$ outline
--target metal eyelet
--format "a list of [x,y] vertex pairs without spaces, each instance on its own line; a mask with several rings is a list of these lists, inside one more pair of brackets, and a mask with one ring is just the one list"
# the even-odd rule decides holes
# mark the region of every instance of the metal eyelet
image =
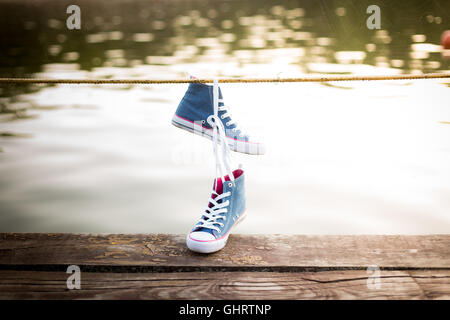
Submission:
[[204,124],[205,124],[205,120],[201,120],[201,123]]
[[229,187],[232,187],[233,185],[230,181],[228,184]]
[[220,115],[222,116],[219,118],[224,119],[225,118],[224,115]]

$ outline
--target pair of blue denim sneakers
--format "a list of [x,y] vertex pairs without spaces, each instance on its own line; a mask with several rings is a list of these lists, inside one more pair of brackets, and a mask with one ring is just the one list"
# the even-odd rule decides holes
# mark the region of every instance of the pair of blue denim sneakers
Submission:
[[172,120],[172,124],[180,128],[213,140],[214,149],[216,156],[216,167],[221,159],[218,155],[220,150],[224,151],[222,162],[227,166],[227,173],[216,177],[213,184],[213,190],[207,206],[201,217],[188,234],[186,240],[188,248],[193,251],[203,253],[211,253],[222,249],[226,244],[232,229],[245,218],[246,202],[245,198],[244,175],[242,168],[231,171],[226,158],[228,150],[249,154],[260,155],[265,153],[265,146],[261,143],[251,140],[232,119],[228,108],[224,103],[222,92],[216,82],[213,86],[201,83],[191,83],[180,103]]

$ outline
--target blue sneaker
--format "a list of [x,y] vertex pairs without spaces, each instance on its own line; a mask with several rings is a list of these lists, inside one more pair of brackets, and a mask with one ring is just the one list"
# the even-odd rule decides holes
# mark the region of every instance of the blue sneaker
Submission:
[[[172,120],[172,124],[180,128],[211,139],[213,135],[213,130],[211,125],[207,120],[209,116],[214,114],[214,101],[213,86],[199,83],[190,83],[188,89],[180,103]],[[264,144],[250,140],[249,135],[244,134],[242,131],[232,119],[228,109],[224,104],[221,90],[219,87],[218,94],[218,116],[223,125],[227,139],[227,143],[231,150],[248,154],[261,155],[265,153],[265,148]]]
[[230,181],[229,175],[225,176],[225,179],[220,178],[216,178],[214,184],[213,191],[207,207],[201,218],[189,233],[186,239],[187,245],[190,250],[201,253],[211,253],[220,250],[225,246],[232,229],[246,217],[245,212],[246,206],[244,184],[244,170],[238,169],[232,172],[235,181]]

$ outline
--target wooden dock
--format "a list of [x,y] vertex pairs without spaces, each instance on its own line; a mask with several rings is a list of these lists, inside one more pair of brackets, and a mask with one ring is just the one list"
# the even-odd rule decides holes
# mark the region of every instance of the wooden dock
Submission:
[[[225,249],[214,254],[203,255],[192,253],[185,247],[185,235],[71,234],[38,234],[0,233],[0,299],[450,299],[450,235],[404,236],[344,236],[232,235]],[[66,272],[68,265],[78,265],[81,269],[81,289],[68,290],[66,283],[69,276]]]

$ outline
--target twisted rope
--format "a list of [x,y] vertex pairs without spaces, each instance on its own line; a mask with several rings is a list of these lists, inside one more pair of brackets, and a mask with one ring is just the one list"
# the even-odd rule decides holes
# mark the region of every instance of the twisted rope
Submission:
[[[266,83],[273,82],[277,83],[290,82],[321,82],[344,81],[365,81],[388,80],[406,80],[427,79],[450,78],[450,73],[430,73],[417,75],[410,74],[383,76],[356,76],[352,75],[340,76],[296,77],[298,78],[253,78],[249,79],[229,78],[220,79],[220,83]],[[55,79],[33,78],[0,78],[0,84],[172,84],[195,83],[213,83],[213,79],[185,79],[181,80],[173,79],[159,79],[154,80],[144,79]]]

